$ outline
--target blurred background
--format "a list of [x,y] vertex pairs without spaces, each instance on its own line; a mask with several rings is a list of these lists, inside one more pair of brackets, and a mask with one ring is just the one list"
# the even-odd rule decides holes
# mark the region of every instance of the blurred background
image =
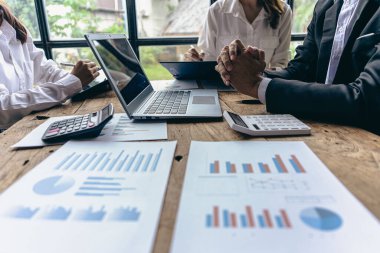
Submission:
[[[171,74],[159,64],[159,60],[182,60],[184,52],[192,45],[196,45],[197,37],[206,16],[208,7],[216,1],[212,0],[71,0],[6,0],[16,16],[27,26],[35,41],[36,46],[44,49],[48,58],[54,59],[57,63],[64,62],[75,62],[79,59],[88,59],[95,60],[83,37],[84,33],[126,33],[147,74],[151,80],[160,80],[171,79]],[[287,0],[293,11],[293,17],[292,38],[290,54],[293,57],[296,46],[302,43],[306,33],[307,26],[311,19],[316,0]]]

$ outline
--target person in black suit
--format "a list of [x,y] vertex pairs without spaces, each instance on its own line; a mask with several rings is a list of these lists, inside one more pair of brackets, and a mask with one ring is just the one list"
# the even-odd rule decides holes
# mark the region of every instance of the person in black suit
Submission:
[[265,103],[268,111],[272,113],[290,113],[298,116],[332,120],[361,126],[379,134],[380,130],[380,19],[379,0],[319,0],[316,4],[311,22],[308,27],[306,38],[301,46],[297,47],[295,58],[291,61],[286,69],[275,71],[265,70],[264,54],[262,50],[250,46],[246,48],[240,41],[234,41],[223,49],[218,58],[217,70],[226,84],[230,84],[243,93],[258,98]]

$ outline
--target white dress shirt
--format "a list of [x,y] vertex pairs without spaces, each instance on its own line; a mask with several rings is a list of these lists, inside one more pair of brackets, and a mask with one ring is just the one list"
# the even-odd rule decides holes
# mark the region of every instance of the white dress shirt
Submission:
[[80,80],[76,77],[61,69],[52,61],[46,59],[43,51],[35,47],[29,33],[26,43],[22,44],[16,37],[16,31],[5,19],[0,27],[0,129],[5,129],[26,115],[34,111],[43,110],[61,103],[71,96],[80,91],[82,87]]
[[[330,57],[325,84],[332,84],[333,80],[334,80],[339,62],[348,38],[352,31],[354,25],[352,21],[352,17],[358,5],[359,0],[344,0],[341,10],[338,17],[337,25]],[[264,104],[266,103],[266,92],[269,82],[272,80],[268,78],[264,78],[260,84],[258,90],[258,97],[260,101]]]
[[205,60],[216,60],[223,47],[230,44],[233,40],[237,39],[241,40],[244,44],[258,47],[265,51],[265,60],[269,67],[286,67],[288,61],[289,49],[291,37],[291,27],[292,15],[291,8],[283,1],[284,10],[284,14],[280,17],[278,27],[274,29],[270,27],[269,20],[270,16],[263,8],[253,22],[250,24],[245,15],[243,7],[238,0],[219,0],[211,6],[208,12],[206,20],[199,36],[198,45],[205,53]]

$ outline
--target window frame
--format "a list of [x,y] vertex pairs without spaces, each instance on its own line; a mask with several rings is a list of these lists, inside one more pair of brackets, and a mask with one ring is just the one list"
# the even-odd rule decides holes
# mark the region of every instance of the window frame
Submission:
[[[128,32],[129,40],[136,54],[139,58],[139,47],[146,46],[158,46],[177,45],[196,44],[198,40],[198,37],[171,37],[167,38],[163,37],[147,38],[138,38],[138,32],[136,6],[136,0],[126,0],[126,5]],[[62,40],[51,40],[49,34],[49,29],[46,12],[45,1],[41,0],[34,0],[40,34],[40,39],[33,42],[38,47],[44,49],[47,59],[52,59],[53,55],[52,50],[58,48],[73,48],[88,47],[87,43],[84,39]],[[291,34],[291,41],[301,41],[305,39],[306,34]],[[293,4],[295,0],[287,0],[287,2],[293,11]],[[218,0],[210,0],[210,5],[211,5]]]

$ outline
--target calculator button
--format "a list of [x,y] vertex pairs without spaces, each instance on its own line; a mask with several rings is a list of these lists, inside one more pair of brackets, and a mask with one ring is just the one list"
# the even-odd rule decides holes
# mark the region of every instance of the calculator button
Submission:
[[96,123],[90,122],[88,123],[88,127],[93,127],[95,124]]

